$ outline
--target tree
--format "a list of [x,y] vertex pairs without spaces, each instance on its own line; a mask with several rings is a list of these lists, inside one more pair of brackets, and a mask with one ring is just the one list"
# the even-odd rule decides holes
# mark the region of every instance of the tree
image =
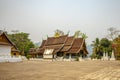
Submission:
[[117,47],[119,43],[118,39],[120,35],[119,34],[120,30],[116,30],[118,29],[111,27],[107,30],[109,31],[108,38],[112,40],[112,47],[115,53],[116,57],[118,56],[116,55],[119,50],[118,48],[117,50]]
[[101,47],[99,38],[96,38],[95,41],[94,40],[92,45],[93,47],[93,54],[96,55],[97,58],[101,58],[102,54],[102,48]]
[[115,39],[114,40],[112,44],[112,46],[114,50],[116,58],[120,60],[120,36],[119,36]]
[[120,31],[113,27],[111,27],[109,28],[108,29],[109,34],[106,36],[113,41],[116,37],[118,37]]
[[65,35],[64,34],[64,32],[58,29],[56,30],[55,31],[54,37],[57,37]]
[[80,31],[76,31],[74,35],[74,39],[75,38],[83,37],[81,38],[85,39],[89,37],[84,33],[83,33]]
[[21,32],[19,33],[8,34],[8,36],[10,39],[17,47],[20,51],[21,53],[21,55],[25,55],[26,56],[30,48],[34,47],[34,45],[32,41],[28,38],[30,36],[28,35],[30,34]]
[[105,52],[109,53],[109,57],[110,56],[110,52],[112,52],[111,44],[111,40],[110,42],[107,38],[103,38],[100,40],[100,44],[103,49],[103,52],[107,53]]
[[106,38],[102,38],[100,41],[101,46],[108,47],[110,46],[110,41]]
[[93,50],[93,54],[96,54],[97,57],[100,58],[102,57],[104,52],[107,53],[105,52],[110,53],[108,55],[110,56],[111,55],[110,52],[112,52],[111,41],[110,41],[106,38],[102,38],[100,41],[99,38],[96,38],[95,41],[94,40],[92,46],[94,47]]

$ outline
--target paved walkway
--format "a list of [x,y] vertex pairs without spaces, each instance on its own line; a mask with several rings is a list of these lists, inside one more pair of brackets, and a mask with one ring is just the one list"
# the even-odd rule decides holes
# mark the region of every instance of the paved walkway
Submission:
[[120,80],[120,69],[114,69],[111,67],[107,67],[109,68],[105,68],[100,70],[87,75],[79,78],[79,80]]

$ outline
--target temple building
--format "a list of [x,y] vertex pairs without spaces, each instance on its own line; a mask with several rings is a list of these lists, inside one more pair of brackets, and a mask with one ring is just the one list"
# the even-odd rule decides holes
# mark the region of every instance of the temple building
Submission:
[[11,56],[14,57],[18,57],[20,54],[20,52],[16,46],[17,45],[13,45],[11,49]]
[[[5,32],[1,31],[0,32],[0,62],[14,62],[21,61],[21,59],[17,57],[19,57],[19,51],[15,45],[7,36]],[[14,57],[14,58],[13,59],[13,57]]]
[[33,58],[37,57],[39,58],[43,58],[45,60],[50,60],[65,61],[70,61],[79,60],[81,58],[85,58],[87,56],[88,52],[86,48],[85,39],[81,38],[75,38],[72,36],[69,37],[68,35],[62,35],[64,36],[54,37],[48,37],[47,40],[43,40],[41,46],[40,45],[39,49],[31,48],[29,52],[29,53]]

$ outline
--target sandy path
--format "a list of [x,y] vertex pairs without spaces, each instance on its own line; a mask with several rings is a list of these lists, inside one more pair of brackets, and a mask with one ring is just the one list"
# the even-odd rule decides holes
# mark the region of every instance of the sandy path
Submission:
[[70,62],[59,62],[53,61],[55,62],[47,61],[23,61],[25,62],[15,63],[0,63],[0,80],[120,80],[120,61],[88,61],[76,62],[78,61]]

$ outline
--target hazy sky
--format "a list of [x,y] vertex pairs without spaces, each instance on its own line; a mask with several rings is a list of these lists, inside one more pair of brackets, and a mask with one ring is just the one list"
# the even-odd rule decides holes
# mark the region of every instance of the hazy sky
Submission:
[[11,33],[11,30],[18,30],[24,32],[30,33],[30,39],[35,42],[38,42],[42,40],[42,38],[45,39],[47,35],[49,36],[53,36],[55,30],[58,29],[59,29],[65,32],[66,34],[69,30],[70,31],[70,35],[73,35],[75,31],[79,30],[82,32],[87,34],[88,35],[87,44],[89,44],[97,37],[101,38],[106,36],[107,32],[107,29],[110,27],[114,27],[118,29],[120,29],[120,0],[0,0],[0,29],[4,30],[2,29],[6,28],[4,29]]

